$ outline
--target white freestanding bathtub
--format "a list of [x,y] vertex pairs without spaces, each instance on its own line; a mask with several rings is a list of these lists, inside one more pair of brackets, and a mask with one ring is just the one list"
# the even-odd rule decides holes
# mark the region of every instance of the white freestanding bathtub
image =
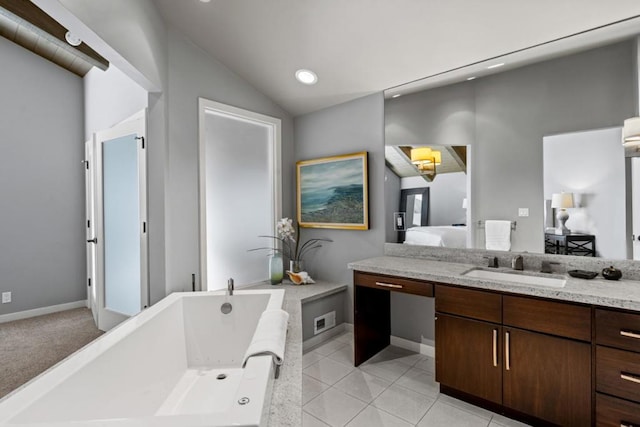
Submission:
[[[253,356],[242,369],[243,358],[263,310],[282,308],[284,290],[244,291],[240,290],[229,296],[222,292],[175,293],[117,327],[0,401],[0,425],[19,426],[179,426],[267,426],[273,378],[273,365],[271,356]],[[230,302],[233,310],[227,314],[222,314],[221,305]]]

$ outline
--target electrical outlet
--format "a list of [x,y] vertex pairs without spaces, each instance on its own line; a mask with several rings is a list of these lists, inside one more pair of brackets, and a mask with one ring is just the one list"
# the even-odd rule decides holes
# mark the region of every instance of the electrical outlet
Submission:
[[518,216],[521,217],[528,217],[529,215],[529,209],[527,208],[519,208],[518,211]]
[[10,303],[12,300],[12,296],[11,292],[3,292],[2,295],[2,303]]

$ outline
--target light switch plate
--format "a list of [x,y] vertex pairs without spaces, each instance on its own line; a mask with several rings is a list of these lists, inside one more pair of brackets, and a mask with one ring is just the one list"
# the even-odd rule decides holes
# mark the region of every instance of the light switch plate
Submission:
[[527,208],[519,208],[518,211],[518,216],[521,217],[528,217],[529,215],[529,209]]
[[3,292],[2,295],[2,303],[10,303],[11,301],[11,292]]

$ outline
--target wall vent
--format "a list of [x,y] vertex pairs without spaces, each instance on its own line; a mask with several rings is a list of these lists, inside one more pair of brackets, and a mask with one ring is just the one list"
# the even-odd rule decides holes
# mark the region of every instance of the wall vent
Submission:
[[336,325],[336,312],[332,311],[321,316],[314,318],[314,335],[318,334],[332,328]]

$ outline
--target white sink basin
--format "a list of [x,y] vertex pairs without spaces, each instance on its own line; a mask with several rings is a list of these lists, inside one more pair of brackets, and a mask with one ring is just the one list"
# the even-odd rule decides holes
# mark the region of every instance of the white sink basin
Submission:
[[540,286],[558,288],[564,287],[566,283],[566,279],[558,276],[543,276],[529,275],[525,273],[516,273],[497,271],[493,271],[475,268],[461,274],[465,276],[483,279],[488,279],[515,284]]

